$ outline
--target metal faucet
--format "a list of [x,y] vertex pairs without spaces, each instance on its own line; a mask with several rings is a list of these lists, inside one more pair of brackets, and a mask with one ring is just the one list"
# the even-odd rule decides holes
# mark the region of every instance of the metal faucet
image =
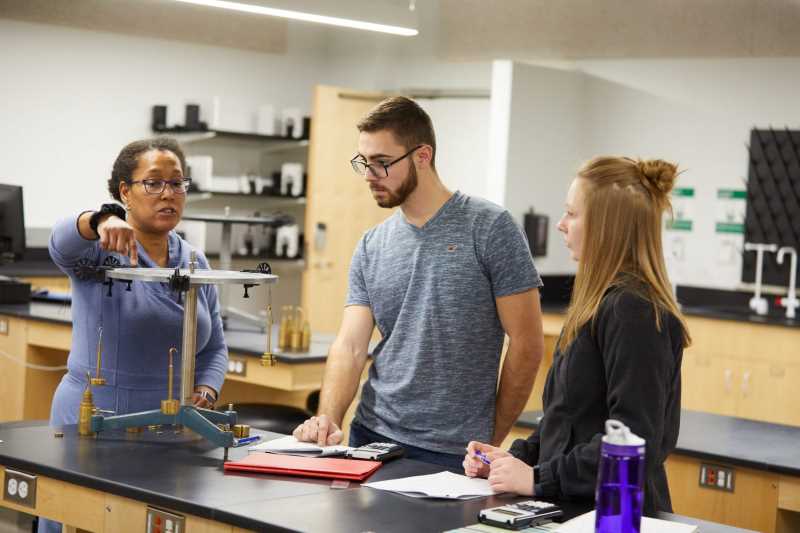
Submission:
[[755,293],[749,302],[749,306],[753,311],[759,315],[766,315],[768,310],[768,303],[766,299],[761,296],[762,277],[763,269],[763,251],[774,252],[778,250],[777,244],[754,243],[744,243],[744,251],[756,251],[757,255],[756,260]]
[[783,264],[784,254],[791,254],[790,272],[789,287],[787,296],[780,299],[780,305],[786,307],[786,317],[789,319],[794,319],[796,315],[795,309],[800,306],[800,300],[797,299],[796,289],[797,259],[798,255],[796,250],[793,247],[785,246],[779,249],[777,253],[777,264]]

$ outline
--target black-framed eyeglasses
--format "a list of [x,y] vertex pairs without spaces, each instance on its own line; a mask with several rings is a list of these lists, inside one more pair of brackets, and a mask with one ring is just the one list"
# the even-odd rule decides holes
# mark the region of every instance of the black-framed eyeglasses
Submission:
[[157,180],[153,179],[135,180],[128,181],[129,184],[133,185],[138,183],[142,184],[146,193],[155,195],[162,194],[168,184],[174,194],[183,195],[189,190],[191,182],[191,178],[184,178],[177,180]]
[[353,169],[356,174],[363,177],[369,171],[371,175],[378,179],[382,179],[388,177],[389,167],[404,159],[420,148],[425,145],[418,145],[403,155],[387,163],[367,163],[367,162],[362,155],[355,156],[350,162]]

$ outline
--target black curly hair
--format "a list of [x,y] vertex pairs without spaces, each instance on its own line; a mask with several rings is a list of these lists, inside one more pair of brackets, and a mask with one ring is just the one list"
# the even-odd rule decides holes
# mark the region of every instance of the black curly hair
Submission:
[[121,150],[114,163],[111,175],[107,182],[109,192],[116,201],[122,202],[119,190],[121,181],[129,181],[139,162],[139,156],[152,150],[167,151],[172,153],[179,159],[182,170],[186,172],[186,165],[185,154],[177,141],[170,137],[159,137],[151,139],[139,140],[130,143]]

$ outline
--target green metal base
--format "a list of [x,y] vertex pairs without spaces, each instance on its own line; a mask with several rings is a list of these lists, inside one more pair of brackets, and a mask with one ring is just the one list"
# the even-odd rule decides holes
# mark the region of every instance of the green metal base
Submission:
[[[183,405],[176,415],[165,415],[159,410],[155,410],[108,417],[100,415],[92,415],[91,428],[93,432],[101,432],[107,430],[156,425],[182,425],[220,447],[236,447],[240,439],[236,439],[231,431],[223,431],[215,424],[227,424],[232,428],[237,422],[237,416],[235,411],[220,412],[208,409],[198,408],[194,406]],[[252,443],[248,438],[242,445]]]

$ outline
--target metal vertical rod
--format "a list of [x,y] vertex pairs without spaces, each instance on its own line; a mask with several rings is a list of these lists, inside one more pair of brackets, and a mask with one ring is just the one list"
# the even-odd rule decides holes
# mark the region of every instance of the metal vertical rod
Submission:
[[103,330],[102,325],[99,329],[99,334],[96,353],[96,372],[95,377],[100,379],[101,365],[102,343],[102,336]]
[[183,329],[182,350],[181,356],[182,362],[181,375],[182,373],[181,386],[181,395],[180,400],[182,405],[192,405],[193,403],[195,365],[197,318],[197,286],[191,286],[185,296],[184,303]]
[[[220,270],[231,270],[232,266],[232,222],[226,221],[221,224],[222,226],[220,254]],[[223,319],[227,319],[228,315],[228,289],[225,284],[218,285],[219,295],[220,312]]]
[[168,400],[173,400],[173,396],[174,366],[174,354],[178,351],[174,348],[170,348],[169,353],[168,379]]

